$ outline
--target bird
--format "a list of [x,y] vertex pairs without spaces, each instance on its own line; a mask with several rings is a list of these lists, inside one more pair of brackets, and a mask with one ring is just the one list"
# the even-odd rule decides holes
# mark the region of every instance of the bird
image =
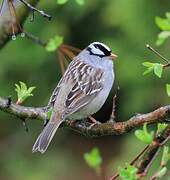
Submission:
[[68,66],[64,74],[58,84],[54,90],[47,106],[47,107],[52,108],[52,112],[49,121],[40,134],[32,148],[32,152],[36,152],[38,151],[43,154],[46,151],[60,124],[66,120],[81,120],[95,113],[102,107],[108,96],[111,90],[114,80],[115,76],[114,71],[114,65],[113,61],[118,56],[112,53],[111,49],[106,45],[100,42],[93,42],[79,53],[77,56],[76,55]]

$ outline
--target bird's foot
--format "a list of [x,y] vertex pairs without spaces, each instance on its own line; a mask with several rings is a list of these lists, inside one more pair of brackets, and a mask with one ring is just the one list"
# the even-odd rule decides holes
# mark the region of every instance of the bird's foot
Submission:
[[90,116],[89,118],[92,122],[92,124],[86,128],[88,129],[88,130],[95,126],[96,125],[98,125],[102,123],[98,121],[97,120]]
[[95,123],[100,122],[98,121],[94,118],[91,116],[87,117],[89,118],[90,122]]

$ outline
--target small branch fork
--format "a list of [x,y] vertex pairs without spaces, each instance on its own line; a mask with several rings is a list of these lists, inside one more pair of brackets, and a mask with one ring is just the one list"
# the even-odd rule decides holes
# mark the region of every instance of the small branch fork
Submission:
[[164,61],[167,63],[162,66],[165,68],[170,66],[170,60],[169,60],[162,55],[155,49],[148,44],[146,44],[146,47],[151,51],[154,53]]
[[48,14],[41,10],[40,10],[33,6],[31,4],[24,0],[18,0],[21,2],[29,8],[32,12],[32,17],[31,21],[34,21],[34,16],[35,10],[37,12],[42,16],[48,19],[49,20],[51,20],[52,16]]

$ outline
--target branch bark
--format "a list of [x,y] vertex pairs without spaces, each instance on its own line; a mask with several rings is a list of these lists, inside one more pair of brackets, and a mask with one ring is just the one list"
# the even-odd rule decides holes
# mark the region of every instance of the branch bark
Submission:
[[[170,105],[166,105],[168,106],[161,107],[151,112],[144,114],[139,114],[135,116],[134,116],[127,120],[122,122],[111,122],[109,121],[105,123],[99,124],[97,124],[91,127],[90,128],[91,124],[88,120],[80,121],[70,121],[66,120],[62,125],[61,127],[66,127],[88,137],[97,137],[111,135],[120,135],[128,132],[138,127],[143,125],[145,123],[151,124],[159,122],[165,122],[169,117],[170,119]],[[0,110],[13,115],[21,119],[34,119],[45,120],[46,116],[45,107],[36,107],[38,108],[32,107],[27,107],[14,104],[16,103],[11,102],[9,105],[9,101],[6,97],[6,99],[0,97]]]

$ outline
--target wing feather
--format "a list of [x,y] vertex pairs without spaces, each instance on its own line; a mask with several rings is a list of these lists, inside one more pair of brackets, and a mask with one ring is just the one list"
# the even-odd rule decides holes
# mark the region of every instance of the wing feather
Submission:
[[91,102],[102,89],[103,88],[102,81],[102,77],[104,73],[100,68],[93,67],[93,66],[87,63],[80,60],[81,59],[76,59],[71,62],[62,78],[55,89],[52,95],[48,104],[48,106],[53,107],[54,105],[60,90],[62,91],[62,86],[69,85],[71,81],[72,86],[66,98],[65,105],[64,103],[65,109],[65,113],[68,114],[72,113],[78,110],[86,105]]

